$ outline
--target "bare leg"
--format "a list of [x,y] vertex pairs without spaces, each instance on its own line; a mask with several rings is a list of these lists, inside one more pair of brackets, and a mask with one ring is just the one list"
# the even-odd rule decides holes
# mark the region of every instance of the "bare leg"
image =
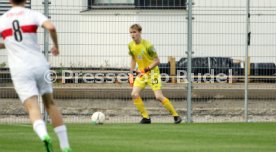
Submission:
[[160,101],[163,105],[170,113],[172,116],[179,116],[175,110],[173,106],[169,100],[168,98],[164,97],[164,96],[161,90],[155,90],[154,92],[156,99]]
[[158,90],[154,91],[154,92],[156,100],[160,101],[161,103],[165,100],[166,96],[165,98],[162,92],[162,90]]
[[53,100],[53,96],[50,92],[50,94],[44,94],[42,97],[44,105],[52,121],[52,123],[53,127],[57,127],[62,125],[64,124],[63,121],[62,116],[58,108],[55,104]]
[[24,101],[24,105],[25,109],[29,114],[29,117],[32,123],[33,123],[38,120],[41,120],[42,118],[41,111],[40,113],[40,108],[38,102],[38,97],[36,96],[32,96],[34,97],[31,97],[28,99]]
[[70,147],[68,139],[67,130],[66,126],[65,126],[63,121],[62,116],[59,109],[58,108],[55,104],[53,100],[53,96],[51,92],[50,94],[45,94],[42,96],[43,102],[48,113],[52,121],[52,124],[54,128],[54,130],[58,137],[60,144],[60,146],[63,151],[67,151],[69,152]]
[[135,99],[140,98],[140,94],[143,89],[139,87],[133,87],[133,89],[131,95],[133,99]]
[[[38,98],[37,96],[33,96],[24,101],[24,106],[27,112],[29,113],[29,117],[33,125],[33,128],[36,133],[43,142],[49,136],[47,132],[46,126],[43,120],[42,121],[42,116],[40,110],[40,108],[38,102]],[[52,147],[47,147],[50,148]]]

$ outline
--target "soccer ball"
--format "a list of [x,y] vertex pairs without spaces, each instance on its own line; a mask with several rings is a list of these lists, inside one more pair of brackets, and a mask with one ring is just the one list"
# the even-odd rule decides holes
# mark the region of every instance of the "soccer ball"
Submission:
[[92,116],[91,117],[92,124],[103,124],[105,120],[105,116],[104,113],[100,112],[94,112]]

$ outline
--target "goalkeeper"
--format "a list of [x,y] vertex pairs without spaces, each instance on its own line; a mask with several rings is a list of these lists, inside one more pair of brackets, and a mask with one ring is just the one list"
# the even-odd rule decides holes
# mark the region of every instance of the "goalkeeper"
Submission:
[[[148,85],[151,87],[154,92],[156,99],[160,101],[162,104],[170,113],[173,116],[175,124],[181,123],[182,119],[175,110],[168,98],[164,97],[161,88],[161,79],[159,70],[158,65],[160,61],[154,47],[150,42],[146,40],[141,38],[142,27],[138,24],[133,24],[129,29],[130,35],[133,40],[128,44],[129,52],[131,56],[131,65],[130,69],[129,80],[130,84],[133,89],[131,94],[134,102],[134,104],[143,117],[140,123],[143,124],[150,124],[151,120],[144,106],[144,104],[140,96],[141,91]],[[138,64],[138,70],[135,71],[136,63]],[[134,74],[138,74],[137,75],[134,82]]]

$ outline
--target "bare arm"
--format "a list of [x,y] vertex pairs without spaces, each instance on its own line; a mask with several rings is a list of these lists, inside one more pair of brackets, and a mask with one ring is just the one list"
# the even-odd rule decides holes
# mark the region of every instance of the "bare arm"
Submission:
[[[2,40],[1,40],[2,42],[1,44],[0,42],[0,49],[5,49],[6,48],[5,45]],[[0,38],[2,38],[2,36],[0,36]]]
[[152,69],[160,64],[160,60],[159,57],[158,57],[154,58],[154,59],[153,63],[149,66],[149,69]]
[[133,59],[133,55],[131,58],[131,62],[130,73],[128,74],[129,76],[129,82],[131,87],[133,87],[134,81],[134,74],[133,76],[136,65],[136,62],[134,58]]
[[150,45],[148,48],[148,52],[149,54],[153,59],[152,65],[151,63],[148,67],[144,69],[144,72],[148,72],[152,70],[150,69],[152,69],[159,65],[160,64],[160,60],[153,45]]
[[151,64],[146,68],[142,71],[140,72],[145,73],[146,73],[152,70],[152,69],[160,64],[160,59],[157,57],[159,56],[155,57],[152,63],[153,64]]
[[0,43],[0,49],[5,49],[5,45],[2,43]]
[[44,22],[42,26],[44,28],[48,30],[50,34],[50,36],[54,44],[54,46],[51,50],[52,54],[55,56],[57,56],[59,53],[58,37],[57,34],[56,29],[54,25],[51,21],[48,20]]

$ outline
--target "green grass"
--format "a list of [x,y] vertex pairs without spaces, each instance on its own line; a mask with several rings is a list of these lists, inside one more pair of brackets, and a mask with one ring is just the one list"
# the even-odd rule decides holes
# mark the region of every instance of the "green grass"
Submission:
[[[224,123],[212,124],[200,123],[198,124],[182,124],[178,125],[170,124],[153,124],[149,125],[127,124],[107,124],[96,126],[97,125],[81,124],[67,124],[69,132],[70,140],[74,152],[187,152],[269,152],[276,152],[276,123]],[[0,152],[42,152],[44,147],[42,143],[34,133],[31,125],[0,125]],[[57,139],[51,127],[48,127],[54,143],[55,152],[59,152],[59,148]]]

